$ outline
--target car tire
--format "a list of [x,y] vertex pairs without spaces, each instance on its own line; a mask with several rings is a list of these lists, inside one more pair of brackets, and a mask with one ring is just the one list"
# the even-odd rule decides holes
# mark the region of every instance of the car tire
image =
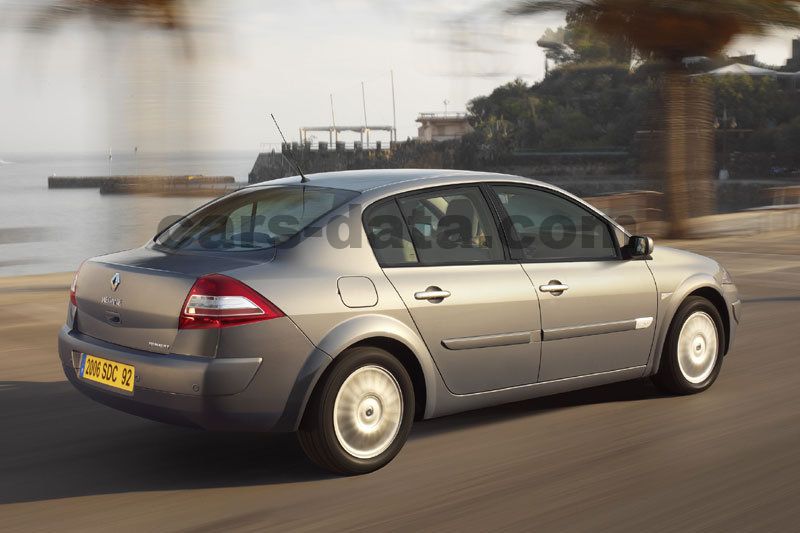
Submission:
[[307,407],[298,432],[300,445],[311,461],[322,468],[339,475],[358,475],[375,471],[389,463],[399,452],[407,439],[413,422],[415,401],[412,381],[404,366],[388,352],[380,348],[363,346],[349,349],[340,355],[314,391]]
[[699,393],[711,387],[719,375],[722,364],[726,339],[722,320],[716,307],[707,299],[697,296],[691,296],[684,301],[676,313],[670,326],[662,353],[659,371],[651,378],[658,388],[669,394],[684,395]]

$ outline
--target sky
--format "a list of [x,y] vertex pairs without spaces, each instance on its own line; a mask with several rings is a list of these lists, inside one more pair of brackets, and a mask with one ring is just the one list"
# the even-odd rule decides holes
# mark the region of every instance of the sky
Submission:
[[[532,83],[544,75],[544,56],[535,42],[545,29],[563,24],[563,16],[556,14],[512,21],[499,14],[503,3],[489,0],[409,0],[398,4],[373,0],[348,0],[275,2],[271,0],[194,0],[190,45],[173,33],[129,23],[100,23],[83,18],[59,22],[46,35],[23,31],[33,10],[61,0],[0,0],[0,159],[14,153],[96,153],[110,149],[150,151],[264,150],[281,141],[268,115],[274,113],[289,140],[297,140],[301,126],[328,126],[331,122],[331,95],[338,125],[364,124],[361,85],[363,81],[368,124],[393,124],[391,70],[394,74],[398,139],[416,136],[417,113],[445,111],[464,111],[469,100],[518,77]],[[742,39],[732,44],[731,52],[756,53],[761,61],[781,65],[790,54],[791,34],[782,33],[766,39]],[[375,134],[371,139],[388,141],[388,134]]]

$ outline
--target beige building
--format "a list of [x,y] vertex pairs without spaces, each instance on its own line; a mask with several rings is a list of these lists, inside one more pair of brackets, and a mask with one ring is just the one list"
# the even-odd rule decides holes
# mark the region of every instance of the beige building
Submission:
[[418,137],[421,141],[430,142],[436,142],[457,139],[473,131],[473,129],[468,120],[468,115],[465,113],[421,113],[415,121],[421,124],[418,130]]

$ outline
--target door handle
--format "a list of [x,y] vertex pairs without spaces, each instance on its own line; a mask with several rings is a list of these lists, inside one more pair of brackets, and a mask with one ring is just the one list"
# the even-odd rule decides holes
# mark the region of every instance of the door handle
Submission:
[[539,290],[542,292],[551,293],[557,296],[562,294],[569,289],[569,286],[560,282],[561,281],[553,280],[548,283],[549,284],[539,286]]
[[415,299],[420,300],[427,300],[436,303],[440,302],[444,299],[452,295],[449,291],[443,290],[438,287],[429,287],[424,291],[416,292],[414,295]]

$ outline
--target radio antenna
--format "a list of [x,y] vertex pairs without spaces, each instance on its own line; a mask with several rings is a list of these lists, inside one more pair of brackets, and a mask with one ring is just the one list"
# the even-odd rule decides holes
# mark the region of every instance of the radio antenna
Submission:
[[[301,183],[306,183],[310,181],[304,174],[301,169],[291,149],[289,149],[289,153],[290,157],[288,157],[289,160],[295,168],[301,178]],[[283,141],[285,146],[289,146],[289,145],[277,121],[272,113],[270,115]],[[282,152],[282,155],[286,156]]]

